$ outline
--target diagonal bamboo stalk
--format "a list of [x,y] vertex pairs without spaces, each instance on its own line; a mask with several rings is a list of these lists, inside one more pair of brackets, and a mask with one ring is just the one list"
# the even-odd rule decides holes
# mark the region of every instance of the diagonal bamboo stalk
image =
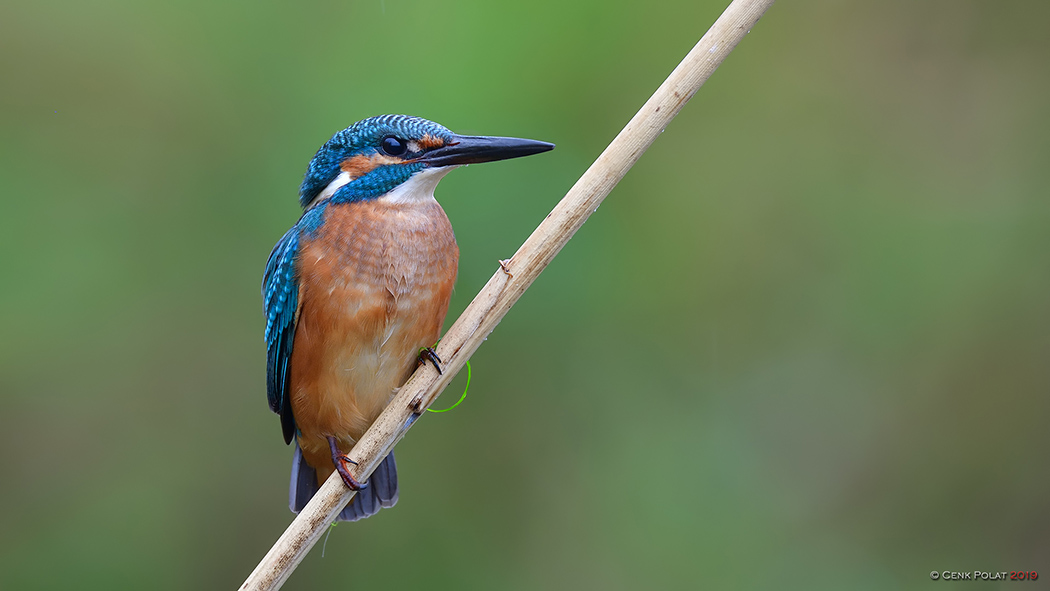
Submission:
[[[534,280],[602,202],[607,195],[775,0],[734,0],[716,22],[512,257],[504,262],[437,345],[437,352],[446,365],[441,375],[429,364],[422,365],[401,389],[390,404],[348,455],[359,463],[352,471],[358,481],[366,480],[413,423],[436,398]],[[241,586],[241,591],[276,590],[282,585],[355,493],[345,487],[338,474],[333,473]]]

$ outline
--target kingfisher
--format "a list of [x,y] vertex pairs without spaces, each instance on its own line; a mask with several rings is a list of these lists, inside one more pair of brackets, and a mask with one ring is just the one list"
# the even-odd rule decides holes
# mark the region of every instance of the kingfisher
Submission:
[[304,215],[275,245],[267,261],[262,285],[267,353],[267,392],[270,409],[279,415],[286,445],[296,440],[288,498],[291,511],[298,513],[335,470],[349,488],[359,491],[337,519],[356,522],[396,503],[398,497],[397,470],[392,451],[363,485],[350,474],[348,453],[419,364],[429,360],[440,370],[440,361],[431,347],[439,338],[457,273],[459,252],[451,224],[433,194],[440,179],[455,167],[531,155],[553,149],[553,143],[516,138],[458,135],[436,123],[415,116],[385,115],[364,119],[339,132],[321,146],[309,164],[298,194]]

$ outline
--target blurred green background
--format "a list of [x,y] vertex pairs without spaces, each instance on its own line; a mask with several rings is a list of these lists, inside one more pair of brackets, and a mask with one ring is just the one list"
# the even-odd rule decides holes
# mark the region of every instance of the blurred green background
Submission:
[[[401,504],[363,522],[339,526],[306,560],[285,588],[459,589],[928,588],[930,570],[1037,570],[1050,579],[1050,358],[1050,115],[1046,2],[896,1],[874,3],[778,2],[475,354],[470,397],[456,412],[425,417],[400,445]],[[0,397],[0,474],[0,589],[231,589],[237,587],[289,522],[287,482],[291,454],[265,401],[260,278],[269,249],[299,214],[295,193],[309,158],[332,133],[365,116],[400,111],[430,118],[462,133],[527,136],[559,144],[552,154],[455,171],[437,189],[463,250],[450,320],[462,310],[721,12],[726,2],[184,2],[16,2],[0,5],[0,190]],[[462,375],[437,406],[448,406],[462,387]]]

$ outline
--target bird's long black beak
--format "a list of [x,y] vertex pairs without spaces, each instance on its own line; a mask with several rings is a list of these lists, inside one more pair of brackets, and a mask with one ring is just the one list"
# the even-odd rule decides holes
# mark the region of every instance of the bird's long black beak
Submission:
[[526,139],[503,137],[473,136],[457,136],[449,144],[429,151],[422,155],[418,160],[432,167],[481,163],[520,157],[548,151],[556,147],[551,143]]

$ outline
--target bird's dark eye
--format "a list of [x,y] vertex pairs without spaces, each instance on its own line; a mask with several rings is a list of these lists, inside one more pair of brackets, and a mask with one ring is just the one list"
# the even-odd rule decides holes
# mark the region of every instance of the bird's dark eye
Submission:
[[384,153],[391,156],[399,156],[405,153],[407,146],[403,140],[393,136],[386,136],[381,143],[381,148]]

